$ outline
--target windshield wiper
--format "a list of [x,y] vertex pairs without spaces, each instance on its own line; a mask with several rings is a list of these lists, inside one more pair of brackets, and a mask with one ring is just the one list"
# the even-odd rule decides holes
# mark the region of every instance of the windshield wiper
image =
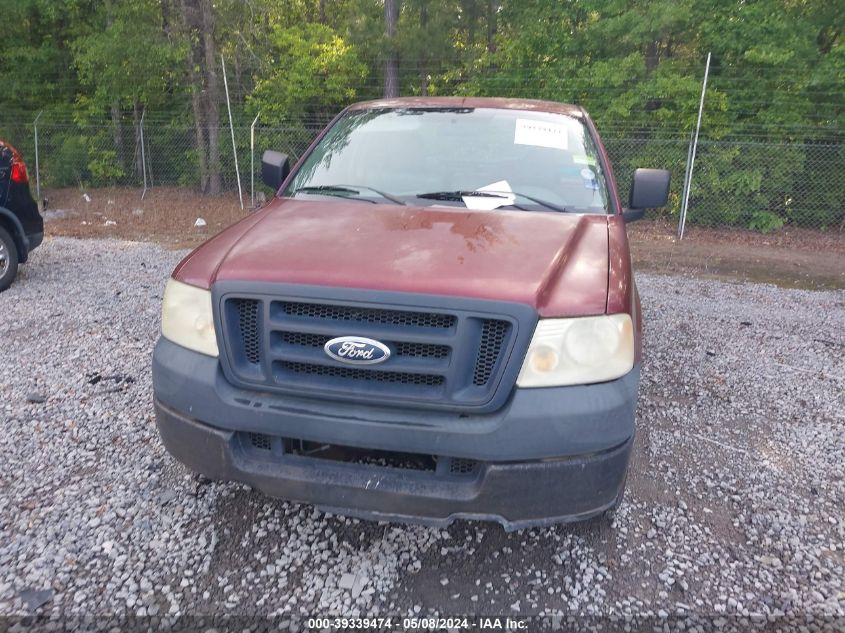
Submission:
[[[417,198],[454,201],[460,201],[465,197],[490,197],[506,199],[511,196],[521,197],[548,209],[560,212],[568,212],[568,209],[540,199],[522,193],[510,191],[472,190],[457,190],[455,191],[445,191],[416,194]],[[509,205],[521,209],[523,208],[516,205]]]
[[[341,184],[335,185],[306,186],[296,189],[291,193],[296,194],[301,192],[306,193],[317,193],[325,195],[333,195],[343,197],[352,197],[343,194],[361,195],[360,189],[364,189],[375,193],[381,197],[397,204],[405,206],[406,202],[390,194],[365,185],[346,185]],[[372,199],[367,201],[375,203]]]
[[[323,186],[308,186],[299,188],[292,191],[293,196],[299,193],[309,193],[346,198],[350,198],[361,193],[360,191],[349,187],[325,185]],[[378,203],[374,200],[364,199],[358,198],[359,200],[376,204]]]
[[462,190],[444,191],[415,194],[416,198],[430,199],[437,200],[460,201],[464,197],[472,196],[473,197],[485,197],[504,198],[508,197],[497,192]]

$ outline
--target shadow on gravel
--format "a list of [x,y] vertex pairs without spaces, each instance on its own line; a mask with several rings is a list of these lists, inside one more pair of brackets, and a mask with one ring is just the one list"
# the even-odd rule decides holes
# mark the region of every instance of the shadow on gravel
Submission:
[[[223,605],[228,612],[270,615],[297,604],[292,613],[299,613],[299,605],[313,611],[327,608],[345,576],[356,574],[356,557],[371,558],[385,536],[385,525],[326,515],[310,505],[273,499],[242,484],[211,484],[220,488],[212,510],[217,527],[217,539],[210,566],[211,577],[219,580],[204,600],[205,606]],[[374,582],[361,586],[360,578],[355,592],[349,591],[350,605],[357,600],[364,602],[374,594]],[[244,586],[249,588],[248,595],[237,595]],[[369,588],[368,595],[361,596]]]

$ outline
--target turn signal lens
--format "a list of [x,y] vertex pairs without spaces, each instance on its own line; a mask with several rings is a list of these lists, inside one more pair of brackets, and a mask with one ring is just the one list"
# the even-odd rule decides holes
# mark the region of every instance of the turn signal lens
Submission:
[[556,351],[549,347],[543,346],[538,346],[537,348],[530,351],[530,364],[533,370],[540,373],[551,371],[555,369],[559,361],[559,355]]

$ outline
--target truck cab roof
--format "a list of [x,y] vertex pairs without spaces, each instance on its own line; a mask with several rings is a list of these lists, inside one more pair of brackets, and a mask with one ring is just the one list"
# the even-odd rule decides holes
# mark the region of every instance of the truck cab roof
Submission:
[[586,117],[586,112],[579,106],[549,101],[517,98],[467,97],[427,97],[411,97],[389,98],[358,102],[349,106],[346,110],[360,110],[384,108],[488,108],[542,112],[567,115],[577,117]]

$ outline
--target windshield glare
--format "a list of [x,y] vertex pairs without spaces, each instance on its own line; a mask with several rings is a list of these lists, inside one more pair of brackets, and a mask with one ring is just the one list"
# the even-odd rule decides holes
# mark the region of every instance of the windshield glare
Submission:
[[[423,193],[484,190],[499,192],[513,191],[577,213],[608,213],[607,188],[594,143],[585,125],[578,118],[557,114],[489,108],[387,108],[352,111],[337,121],[304,162],[284,192],[287,197],[326,195],[325,191],[297,191],[304,188],[333,186],[362,187],[358,192],[332,192],[342,196],[393,204],[373,191],[382,191],[413,205],[473,206],[473,200],[446,201],[416,198]],[[503,200],[499,206],[513,205],[527,209],[549,210],[541,205],[516,195]]]

